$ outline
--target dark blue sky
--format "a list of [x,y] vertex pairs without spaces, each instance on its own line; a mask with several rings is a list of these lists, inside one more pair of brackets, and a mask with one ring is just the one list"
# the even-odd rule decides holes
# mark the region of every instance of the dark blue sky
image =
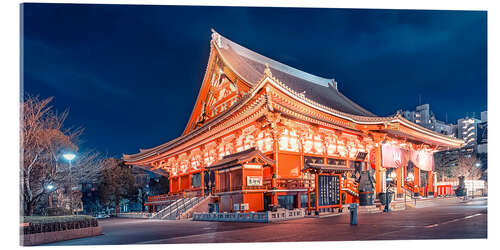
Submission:
[[477,118],[487,107],[487,12],[469,11],[430,11],[274,8],[195,7],[104,5],[23,4],[22,8],[23,28],[24,91],[44,97],[55,96],[53,106],[58,110],[71,109],[66,126],[81,126],[85,128],[83,148],[94,148],[117,158],[123,153],[135,153],[140,148],[153,147],[181,135],[189,117],[200,87],[209,54],[210,28],[246,47],[281,62],[316,75],[337,80],[341,92],[365,108],[380,116],[394,114],[397,109],[414,109],[422,95],[422,103],[429,103],[438,119],[444,120],[447,112],[449,122],[453,122],[469,113],[475,112]]

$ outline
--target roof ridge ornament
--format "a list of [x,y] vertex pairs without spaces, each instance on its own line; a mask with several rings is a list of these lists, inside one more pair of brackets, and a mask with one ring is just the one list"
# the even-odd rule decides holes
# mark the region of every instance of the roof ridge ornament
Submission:
[[222,48],[222,46],[221,35],[216,32],[213,28],[211,28],[212,36],[212,41],[218,48]]
[[330,87],[335,88],[333,89],[338,90],[338,82],[334,79],[336,78],[333,78],[331,83],[329,83]]
[[269,64],[267,63],[265,63],[266,69],[265,67],[264,74],[270,77],[273,77],[272,73],[269,67]]

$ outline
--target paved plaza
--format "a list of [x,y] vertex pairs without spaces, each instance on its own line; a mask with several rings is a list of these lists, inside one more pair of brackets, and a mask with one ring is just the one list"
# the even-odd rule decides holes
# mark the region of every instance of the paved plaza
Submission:
[[105,244],[152,244],[175,243],[206,243],[229,242],[276,242],[299,241],[341,241],[364,240],[398,240],[421,239],[462,239],[487,238],[487,200],[483,198],[464,202],[458,199],[447,199],[434,201],[433,206],[422,208],[415,208],[387,213],[359,214],[358,226],[349,225],[349,216],[345,214],[332,216],[312,217],[269,224],[257,223],[205,222],[186,220],[169,221],[137,219],[125,219],[113,218],[100,221],[104,235],[54,243],[49,245],[82,245]]

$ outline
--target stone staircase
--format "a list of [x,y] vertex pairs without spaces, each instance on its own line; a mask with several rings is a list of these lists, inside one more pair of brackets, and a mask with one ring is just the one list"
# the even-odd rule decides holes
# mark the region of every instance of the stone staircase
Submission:
[[394,201],[390,203],[390,209],[393,211],[399,211],[404,210],[406,209],[406,205],[405,205],[404,201]]
[[188,198],[180,198],[176,200],[161,210],[156,213],[155,213],[149,218],[153,219],[174,220],[180,219],[181,215],[197,204],[205,199],[205,197],[192,197]]
[[434,199],[432,198],[417,198],[415,207],[418,208],[431,207],[436,205]]
[[377,213],[383,211],[376,205],[370,205],[366,206],[358,206],[358,213]]

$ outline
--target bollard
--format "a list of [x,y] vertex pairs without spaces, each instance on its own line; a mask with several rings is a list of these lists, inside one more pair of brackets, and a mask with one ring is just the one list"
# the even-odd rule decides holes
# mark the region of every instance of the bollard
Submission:
[[389,192],[387,192],[389,191],[385,192],[385,201],[384,212],[390,212],[390,205]]
[[353,225],[357,225],[357,203],[354,203],[350,204],[349,208],[350,212],[350,224]]

